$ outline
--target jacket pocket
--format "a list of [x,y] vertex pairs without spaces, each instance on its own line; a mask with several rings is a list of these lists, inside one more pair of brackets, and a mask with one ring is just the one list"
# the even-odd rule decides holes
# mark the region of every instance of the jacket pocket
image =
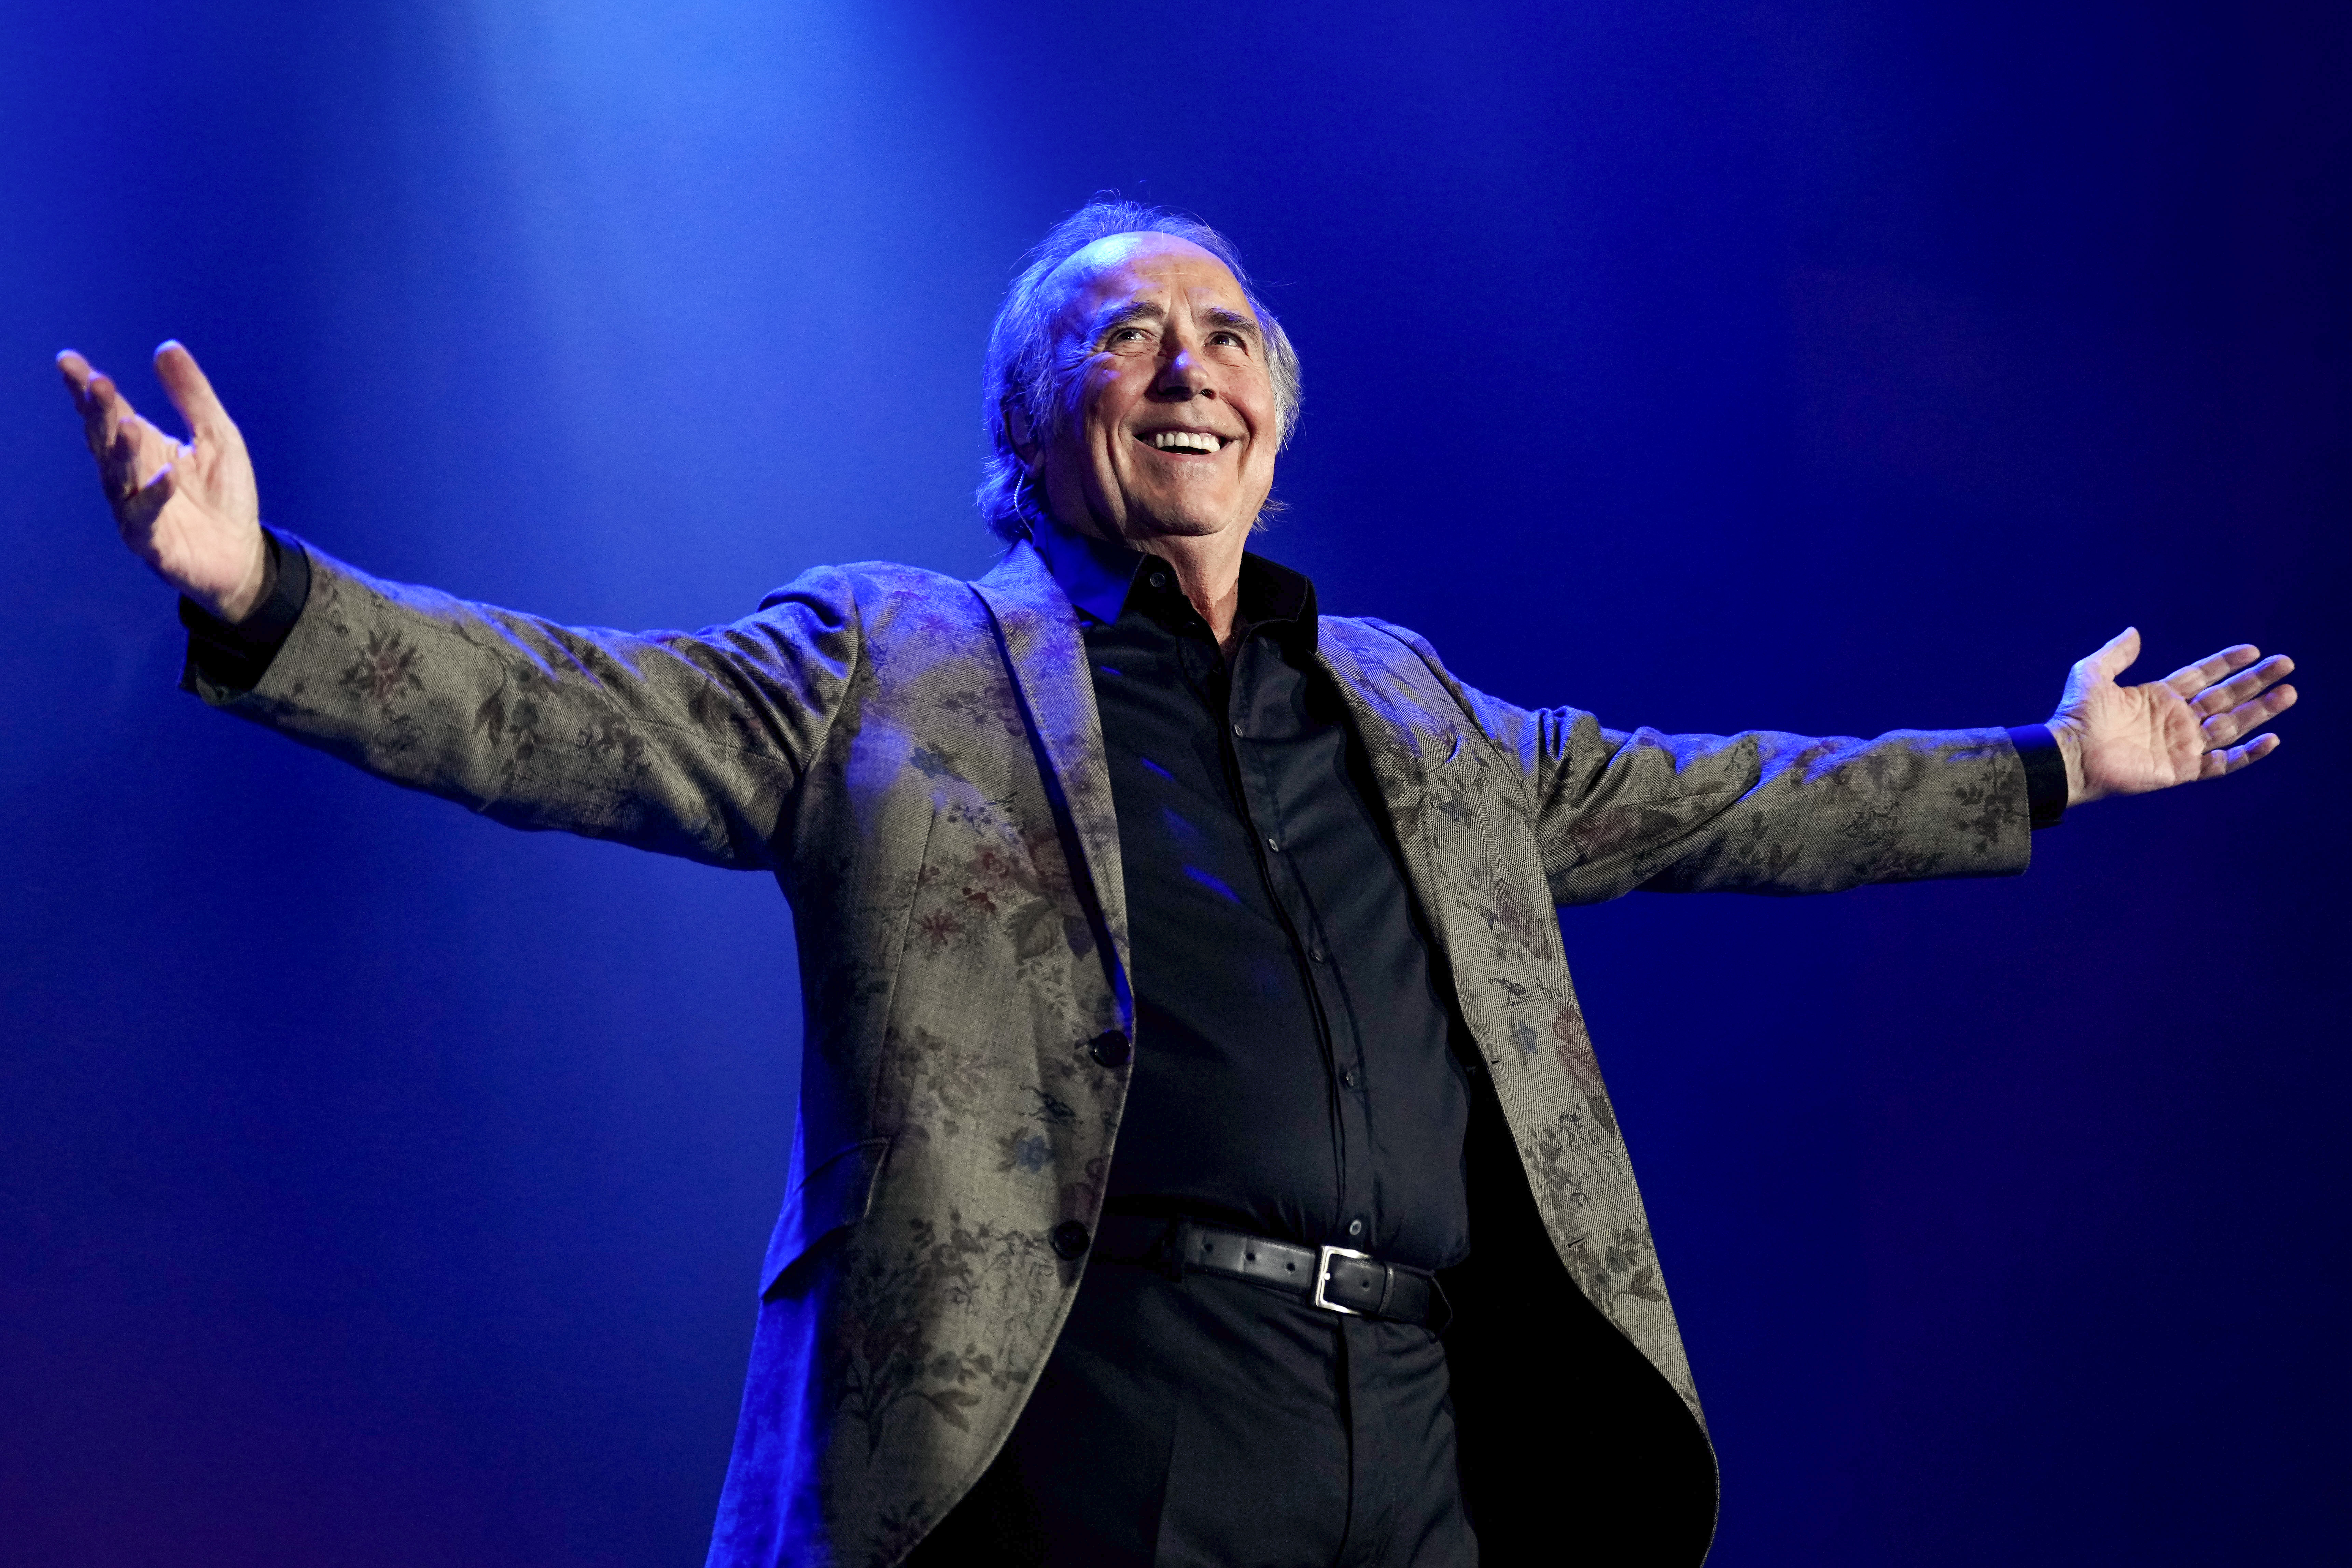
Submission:
[[819,1163],[788,1196],[771,1238],[761,1270],[761,1293],[763,1300],[773,1294],[792,1268],[835,1235],[866,1217],[892,1141],[887,1138],[864,1141],[843,1147]]

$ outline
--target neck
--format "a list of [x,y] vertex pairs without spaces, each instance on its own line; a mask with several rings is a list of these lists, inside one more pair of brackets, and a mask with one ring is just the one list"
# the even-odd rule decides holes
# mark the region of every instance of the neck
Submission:
[[1174,571],[1180,589],[1211,628],[1219,646],[1229,657],[1234,646],[1239,571],[1250,530],[1245,525],[1206,535],[1150,535],[1129,537],[1108,531],[1090,517],[1076,522],[1056,519],[1071,531],[1114,542],[1167,562]]
[[1239,571],[1248,531],[1237,529],[1205,536],[1160,536],[1126,542],[1133,548],[1168,562],[1175,574],[1180,587],[1197,613],[1207,622],[1221,648],[1230,657],[1235,638]]

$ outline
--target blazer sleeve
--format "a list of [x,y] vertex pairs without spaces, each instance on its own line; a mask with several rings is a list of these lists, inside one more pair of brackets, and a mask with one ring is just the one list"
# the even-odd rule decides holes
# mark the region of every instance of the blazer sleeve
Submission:
[[780,843],[790,800],[847,700],[864,651],[856,595],[845,573],[822,568],[773,593],[751,617],[697,632],[633,634],[568,626],[423,588],[381,581],[311,548],[310,598],[266,672],[249,691],[214,685],[192,664],[182,683],[210,704],[278,731],[397,784],[447,798],[512,826],[568,831],[739,869],[772,869],[789,847]]
[[1407,633],[1518,782],[1552,897],[1559,904],[1595,903],[1634,889],[1794,894],[1833,891],[1866,883],[2019,874],[2029,865],[2031,828],[2026,770],[2006,730],[1895,731],[1874,739],[1819,738],[1760,730],[1723,736],[1611,730],[1577,708],[1522,709],[1466,687],[1444,671],[1427,643]]

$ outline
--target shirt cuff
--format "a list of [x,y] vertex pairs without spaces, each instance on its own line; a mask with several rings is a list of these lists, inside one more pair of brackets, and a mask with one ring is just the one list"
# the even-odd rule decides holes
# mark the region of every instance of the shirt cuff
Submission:
[[2063,816],[2070,795],[2063,755],[2051,730],[2043,723],[2013,728],[2007,731],[2025,771],[2031,827],[2036,830],[2058,825]]
[[248,691],[257,685],[304,610],[311,585],[308,554],[299,540],[265,526],[265,580],[260,599],[242,621],[228,623],[184,596],[179,600],[178,616],[189,634],[187,662],[191,671],[210,686],[227,691]]

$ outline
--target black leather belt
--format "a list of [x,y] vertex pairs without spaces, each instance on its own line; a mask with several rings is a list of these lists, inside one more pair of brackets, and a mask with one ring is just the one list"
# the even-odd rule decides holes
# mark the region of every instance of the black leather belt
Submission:
[[1149,1219],[1141,1216],[1105,1215],[1096,1242],[1097,1261],[1146,1263],[1161,1267],[1177,1278],[1193,1270],[1285,1289],[1312,1306],[1337,1314],[1368,1317],[1443,1330],[1452,1313],[1437,1278],[1426,1270],[1384,1262],[1360,1251],[1333,1246],[1307,1247],[1189,1219]]

